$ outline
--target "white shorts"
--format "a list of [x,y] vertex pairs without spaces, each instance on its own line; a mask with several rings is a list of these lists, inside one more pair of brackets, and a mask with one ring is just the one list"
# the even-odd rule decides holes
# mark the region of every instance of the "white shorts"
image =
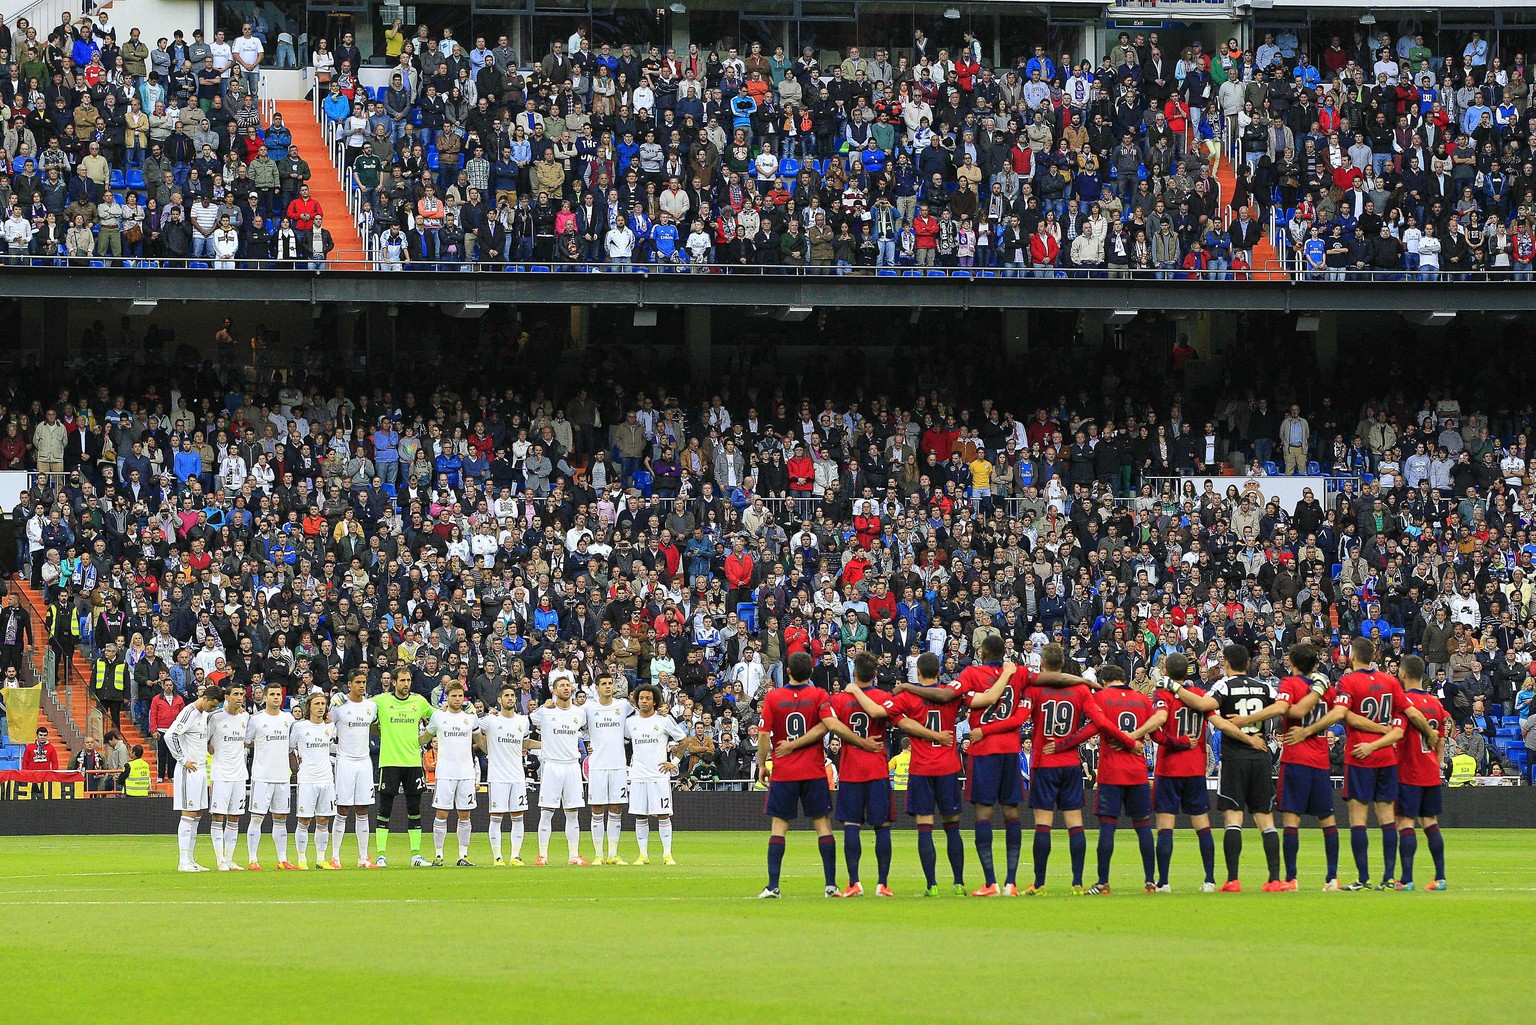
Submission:
[[655,816],[665,817],[672,815],[672,785],[670,781],[659,780],[655,781],[639,781],[630,783],[629,812],[636,817]]
[[291,795],[292,787],[289,783],[255,782],[251,786],[250,809],[253,816],[262,816],[270,812],[275,815],[287,816],[291,810]]
[[335,815],[335,788],[334,784],[300,782],[298,786],[297,814],[300,819],[321,818],[329,818]]
[[629,800],[629,786],[627,769],[598,769],[589,771],[588,788],[589,804],[594,806],[627,804]]
[[243,781],[213,781],[210,811],[215,815],[238,817],[245,813],[247,800],[247,783]]
[[503,814],[519,814],[527,811],[527,781],[511,782],[493,782],[488,783],[490,811],[492,815]]
[[433,801],[434,809],[445,811],[460,810],[473,810],[477,805],[477,780],[449,780],[439,776],[436,780]]
[[207,810],[209,803],[209,786],[207,772],[201,769],[188,770],[183,763],[178,763],[173,776],[173,806],[176,811],[186,812]]
[[539,788],[539,807],[543,809],[559,809],[576,810],[585,806],[581,768],[579,763],[544,762],[542,766],[542,771]]
[[365,807],[374,804],[375,784],[371,760],[357,759],[338,759],[336,769],[336,802],[339,807]]

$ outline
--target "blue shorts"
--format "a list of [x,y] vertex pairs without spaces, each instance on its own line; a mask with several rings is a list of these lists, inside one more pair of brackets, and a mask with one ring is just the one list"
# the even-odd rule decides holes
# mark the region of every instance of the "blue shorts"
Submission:
[[827,815],[830,810],[830,798],[826,778],[795,781],[770,780],[765,805],[765,815],[786,820],[795,820],[802,810],[806,818],[816,819]]
[[1157,776],[1153,788],[1154,811],[1161,814],[1205,815],[1209,813],[1209,792],[1206,778],[1202,776]]
[[1332,778],[1329,770],[1299,764],[1281,763],[1277,788],[1278,810],[1284,813],[1313,816],[1320,819],[1335,816]]
[[1100,784],[1096,791],[1096,805],[1095,812],[1098,817],[1117,820],[1123,813],[1134,822],[1147,820],[1151,813],[1151,798],[1149,784],[1142,783],[1130,785]]
[[1346,766],[1344,794],[1347,800],[1367,803],[1393,802],[1397,800],[1399,788],[1397,765],[1374,767]]
[[1442,785],[1422,786],[1407,784],[1400,784],[1396,801],[1396,813],[1399,817],[1411,819],[1438,817],[1442,812]]
[[958,817],[961,812],[961,789],[957,773],[935,776],[912,774],[909,779],[906,801],[906,812],[913,816],[923,816]]
[[842,782],[837,793],[835,817],[840,822],[873,825],[887,825],[893,821],[893,794],[891,784],[888,778],[859,782]]
[[1029,796],[1029,804],[1032,809],[1057,811],[1080,811],[1084,805],[1084,783],[1081,767],[1077,765],[1035,769]]
[[971,756],[966,788],[967,798],[971,803],[986,807],[997,805],[1016,807],[1022,804],[1024,787],[1020,759],[1016,753],[1000,753],[987,755]]

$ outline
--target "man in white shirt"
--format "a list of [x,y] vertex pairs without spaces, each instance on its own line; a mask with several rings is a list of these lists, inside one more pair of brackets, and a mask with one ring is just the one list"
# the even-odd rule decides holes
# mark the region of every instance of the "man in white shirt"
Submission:
[[606,673],[598,678],[596,699],[582,706],[589,743],[588,780],[591,821],[590,825],[597,864],[625,865],[618,852],[624,810],[629,800],[625,746],[624,722],[634,710],[627,700],[615,698],[614,678]]
[[254,97],[259,94],[260,64],[264,56],[264,48],[261,40],[253,35],[252,26],[248,23],[242,25],[242,33],[231,46],[233,60],[236,68],[244,77],[248,94]]
[[358,868],[374,868],[369,856],[370,809],[374,801],[373,765],[370,753],[370,736],[378,717],[376,705],[366,697],[367,672],[358,670],[348,680],[348,696],[331,708],[330,718],[337,730],[337,811],[331,835],[331,860],[338,864],[348,816],[352,817],[358,844]]
[[436,811],[434,826],[435,857],[432,863],[435,868],[444,865],[443,851],[450,812],[457,812],[458,867],[474,867],[468,856],[471,833],[471,815],[476,803],[478,773],[473,753],[474,736],[479,732],[478,720],[473,711],[465,706],[465,687],[456,681],[448,685],[446,692],[447,707],[435,711],[422,735],[422,743],[425,748],[436,737],[438,754],[433,806]]
[[[503,684],[498,695],[499,711],[480,720],[482,742],[487,753],[490,814],[488,834],[496,867],[510,864],[521,868],[520,852],[524,836],[524,814],[527,808],[526,780],[524,758],[526,751],[539,747],[538,742],[530,740],[531,726],[528,717],[517,712],[518,691],[513,684]],[[507,817],[511,820],[511,858],[503,859],[502,826]]]
[[287,870],[295,868],[288,860],[288,817],[290,812],[292,771],[290,752],[290,734],[295,720],[283,708],[284,692],[280,683],[266,684],[263,694],[264,708],[248,718],[246,741],[252,747],[250,811],[251,815],[247,837],[249,871],[261,871],[258,856],[263,821],[270,810],[272,816],[273,838],[278,858],[277,868]]
[[224,705],[210,715],[210,743],[213,756],[210,774],[212,783],[211,810],[211,832],[218,872],[243,871],[233,860],[240,819],[246,810],[248,772],[246,742],[248,715],[245,709],[245,687],[233,683],[227,691]]
[[200,818],[208,806],[209,791],[206,767],[208,758],[211,714],[224,701],[224,691],[218,686],[206,687],[198,698],[183,709],[164,736],[167,748],[176,760],[177,766],[173,778],[173,808],[182,814],[178,826],[179,872],[204,872],[209,870],[195,861],[195,844]]
[[214,41],[209,47],[210,55],[213,60],[213,67],[220,73],[221,77],[228,79],[230,69],[233,63],[233,51],[226,39],[225,33],[221,30],[216,33]]
[[536,710],[529,719],[540,730],[541,750],[541,773],[539,795],[541,814],[538,837],[539,853],[536,866],[546,866],[555,810],[563,810],[569,865],[585,866],[589,863],[580,855],[580,829],[579,810],[584,805],[578,742],[585,730],[586,713],[570,701],[575,687],[569,671],[558,670],[549,677],[554,700]]

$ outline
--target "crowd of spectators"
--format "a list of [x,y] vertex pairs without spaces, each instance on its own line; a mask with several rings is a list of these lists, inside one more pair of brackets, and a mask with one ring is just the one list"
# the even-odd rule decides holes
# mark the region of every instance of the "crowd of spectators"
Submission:
[[[544,699],[551,670],[656,683],[693,740],[683,775],[750,779],[759,704],[792,652],[810,652],[818,685],[840,688],[859,649],[876,653],[884,679],[911,679],[918,653],[939,653],[947,677],[971,663],[983,635],[1001,633],[1009,657],[1031,663],[1055,639],[1087,670],[1115,662],[1136,687],[1153,687],[1168,653],[1185,652],[1216,673],[1224,643],[1248,643],[1258,676],[1283,676],[1282,652],[1299,639],[1317,643],[1340,673],[1354,636],[1375,638],[1388,669],[1406,652],[1420,653],[1481,770],[1517,773],[1528,761],[1515,716],[1536,741],[1532,678],[1536,609],[1527,413],[1486,415],[1451,402],[1373,401],[1342,410],[1327,399],[1279,406],[1232,389],[1197,417],[1179,401],[1161,406],[1113,391],[1011,405],[908,384],[888,393],[754,386],[685,398],[657,380],[566,386],[502,374],[406,389],[348,386],[320,375],[266,380],[187,367],[168,386],[120,391],[94,384],[9,401],[0,452],[5,468],[44,471],[12,511],[21,572],[45,592],[48,643],[99,658],[92,680],[112,680],[120,662],[130,669],[126,696],[101,688],[104,718],[158,731],[205,681],[280,682],[290,693],[337,689],[353,670],[365,670],[375,693],[402,663],[432,701],[456,678],[488,706],[505,680],[517,685],[525,709]],[[1344,449],[1349,485],[1285,506],[1266,495],[1264,464],[1277,454],[1295,471]],[[1193,474],[1233,474],[1227,487],[1178,480]]]
[[[1536,133],[1524,53],[1495,54],[1478,34],[1457,53],[1434,53],[1411,23],[1396,38],[1381,24],[1306,52],[1291,35],[1243,48],[1162,47],[1157,31],[1122,32],[1105,54],[1050,56],[1041,45],[990,67],[981,41],[969,33],[946,48],[925,37],[848,51],[839,64],[752,43],[738,51],[592,43],[584,27],[543,54],[520,53],[506,38],[465,41],[396,25],[384,35],[388,85],[361,86],[362,57],[351,35],[317,42],[309,56],[321,115],[340,135],[342,160],[364,196],[359,222],[384,268],[569,262],[812,269],[827,273],[902,266],[1230,277],[1249,273],[1273,215],[1276,247],[1292,271],[1317,279],[1481,274],[1528,279],[1536,252]],[[248,23],[235,40],[117,38],[105,12],[49,33],[18,24],[0,84],[9,193],[1,236],[11,257],[195,258],[231,267],[247,260],[322,263],[328,249],[302,185],[324,154],[298,154],[278,117],[265,124],[253,98],[265,46]],[[1233,194],[1223,196],[1216,171],[1224,158],[1238,170]]]

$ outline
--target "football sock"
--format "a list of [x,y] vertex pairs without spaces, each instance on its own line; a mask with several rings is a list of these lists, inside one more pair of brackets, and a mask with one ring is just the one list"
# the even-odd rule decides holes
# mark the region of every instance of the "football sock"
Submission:
[[835,839],[830,834],[818,837],[818,847],[823,867],[825,886],[836,886],[836,844]]
[[472,821],[468,818],[460,818],[457,824],[457,836],[459,855],[461,859],[468,857],[472,833]]
[[917,840],[919,857],[927,888],[937,886],[936,875],[936,849],[933,841],[931,824],[921,824],[917,826],[918,836]]
[[1228,878],[1228,881],[1238,880],[1239,876],[1241,854],[1243,843],[1242,826],[1227,826],[1224,831],[1223,848]]
[[641,858],[648,858],[648,848],[650,829],[649,817],[636,817],[634,833]]
[[316,818],[316,855],[317,861],[326,858],[329,838],[330,824],[329,818]]
[[1439,825],[1435,824],[1425,827],[1424,831],[1425,841],[1434,862],[1435,870],[1435,879],[1445,879],[1444,847]]
[[1399,831],[1399,842],[1401,863],[1402,867],[1400,881],[1404,883],[1413,883],[1413,866],[1418,844],[1416,831],[1410,827]]
[[1368,846],[1368,835],[1366,826],[1351,826],[1351,842],[1352,852],[1357,870],[1358,881],[1365,883],[1369,881]]
[[1167,886],[1173,850],[1173,831],[1169,829],[1160,829],[1157,833],[1156,842],[1157,882],[1159,886]]
[[210,837],[215,856],[215,861],[221,864],[224,860],[224,854],[223,839],[224,825],[222,821],[210,822]]
[[547,858],[550,841],[553,829],[553,811],[542,809],[540,815],[540,820],[538,828],[538,849],[540,858]]
[[366,814],[360,813],[354,813],[354,823],[360,861],[369,859],[369,823]]
[[447,818],[434,818],[432,830],[435,856],[442,857],[447,831]]
[[1397,865],[1398,834],[1396,825],[1381,825],[1381,831],[1385,864],[1383,880],[1390,880],[1395,878]]
[[964,867],[964,843],[958,823],[953,825],[946,825],[944,829],[946,838],[947,856],[953,875],[953,880],[956,885],[963,885]]
[[1013,819],[1005,822],[1006,841],[1006,884],[1016,885],[1019,861],[1021,856],[1023,827],[1021,820]]
[[1285,880],[1289,882],[1296,880],[1298,872],[1297,865],[1299,850],[1299,828],[1286,826],[1283,831],[1282,840]]
[[346,818],[338,813],[332,821],[330,855],[331,860],[339,860],[341,850],[346,834]]
[[768,887],[775,890],[779,888],[780,873],[785,851],[785,837],[770,836],[768,843],[767,867],[768,871]]
[[891,826],[877,826],[875,832],[875,846],[880,885],[888,885],[888,879],[892,856],[892,841]]
[[977,821],[974,828],[974,840],[979,862],[983,873],[985,885],[990,886],[996,883],[993,855],[993,824],[989,821]]
[[233,863],[238,845],[239,835],[239,825],[238,820],[227,820],[225,838],[225,859]]
[[1323,834],[1327,873],[1325,882],[1337,879],[1340,848],[1338,827],[1333,826],[1323,828]]
[[608,812],[607,836],[608,857],[613,858],[618,857],[619,847],[623,829],[623,812]]
[[1051,827],[1047,825],[1036,825],[1033,842],[1034,884],[1037,888],[1044,887],[1047,867],[1051,851]]
[[1153,881],[1155,874],[1154,834],[1150,823],[1144,821],[1135,825],[1136,833],[1144,871],[1144,881],[1149,882]]
[[277,849],[279,862],[284,862],[288,860],[288,842],[289,834],[287,817],[283,816],[279,818],[274,818],[272,826],[273,839]]
[[179,865],[185,866],[192,862],[194,855],[195,820],[190,820],[184,816],[179,819],[178,826],[178,839]]
[[862,851],[860,826],[845,824],[844,829],[844,855],[849,877],[850,885],[854,884],[859,882],[859,867]]
[[1215,877],[1215,846],[1211,828],[1197,829],[1197,838],[1206,882],[1214,883]]
[[306,861],[310,834],[309,826],[302,821],[297,825],[296,842],[297,860],[302,863]]
[[590,827],[595,856],[595,860],[599,862],[603,861],[605,857],[605,847],[606,813],[594,812],[590,816]]
[[580,837],[581,833],[579,815],[573,811],[566,814],[564,831],[568,846],[568,857],[572,859],[580,857]]
[[258,861],[258,853],[261,839],[264,817],[253,816],[247,831],[247,848],[248,862],[254,863]]
[[413,856],[420,855],[422,831],[419,824],[419,817],[417,817],[416,824],[408,829],[408,839],[411,852]]
[[512,818],[509,841],[510,858],[519,858],[523,844],[525,833],[525,818],[520,815]]
[[375,844],[381,856],[385,856],[387,852],[390,817],[386,803],[381,803],[375,821]]
[[1086,836],[1083,826],[1069,827],[1069,849],[1071,861],[1074,887],[1083,886],[1083,874],[1086,857]]
[[498,815],[492,815],[489,820],[488,831],[488,838],[494,860],[503,860],[502,823],[502,817]]
[[1097,877],[1096,882],[1101,885],[1108,885],[1110,869],[1114,850],[1117,821],[1101,819],[1099,827],[1097,846]]
[[672,825],[670,817],[659,819],[658,826],[658,831],[661,839],[664,857],[671,856],[672,848]]
[[1266,865],[1270,882],[1275,882],[1279,880],[1280,866],[1280,837],[1275,828],[1271,827],[1262,831],[1261,838],[1266,861]]

